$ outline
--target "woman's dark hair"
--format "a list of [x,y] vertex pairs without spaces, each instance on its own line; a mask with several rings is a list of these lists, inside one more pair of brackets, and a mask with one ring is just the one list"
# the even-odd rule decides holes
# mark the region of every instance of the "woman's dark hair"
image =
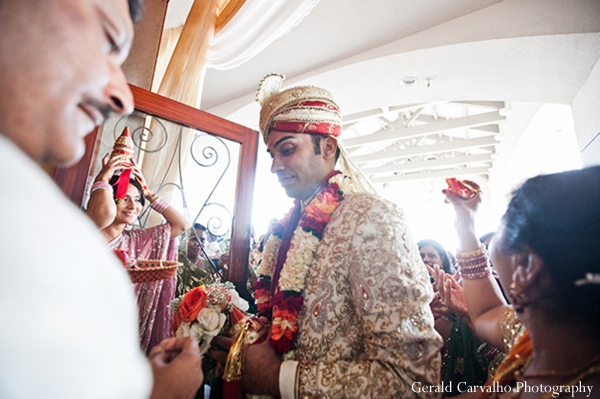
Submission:
[[434,240],[428,239],[423,239],[417,243],[419,250],[425,246],[432,246],[438,253],[441,259],[443,264],[441,265],[445,273],[454,273],[454,267],[451,263],[447,254],[447,252],[440,243]]
[[584,320],[596,329],[600,329],[600,284],[594,282],[576,286],[575,281],[584,279],[588,273],[596,274],[600,273],[600,165],[585,169],[538,176],[528,180],[514,193],[507,210],[502,219],[503,231],[501,236],[500,249],[509,254],[515,253],[528,248],[542,258],[545,270],[552,280],[554,292],[548,292],[544,299],[552,298],[551,308],[548,313],[562,320],[574,318],[578,320]]
[[[143,194],[143,189],[141,185],[138,181],[134,179],[130,179],[129,183],[133,185],[138,189],[140,196],[140,202],[142,206],[145,206],[145,198]],[[115,198],[116,194],[117,186],[117,182],[119,178],[120,175],[113,175],[109,182],[113,189],[113,198]]]

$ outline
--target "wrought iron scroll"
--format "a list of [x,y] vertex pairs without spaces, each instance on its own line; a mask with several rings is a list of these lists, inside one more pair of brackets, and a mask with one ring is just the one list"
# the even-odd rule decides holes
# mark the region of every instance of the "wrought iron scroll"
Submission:
[[[189,150],[192,161],[185,168],[195,165],[206,169],[207,173],[218,176],[216,183],[206,191],[210,192],[193,219],[189,213],[188,202],[184,185],[184,172],[182,162],[182,152],[189,149],[182,148],[183,134],[192,134],[196,131],[178,124],[178,134],[174,151],[169,157],[169,162],[158,187],[155,191],[158,195],[166,186],[176,187],[181,196],[185,217],[194,224],[205,211],[214,213],[208,218],[207,227],[208,232],[217,237],[222,237],[229,234],[233,220],[231,211],[224,205],[211,200],[215,191],[221,182],[231,164],[231,155],[228,147],[222,138],[203,132],[199,132],[190,145]],[[169,140],[169,131],[163,122],[158,118],[137,110],[131,115],[122,117],[115,124],[113,134],[115,140],[131,118],[139,117],[142,122],[140,126],[131,130],[132,138],[136,149],[138,161],[140,152],[151,153],[163,150]],[[140,215],[138,219],[141,227],[145,229],[150,213],[148,206]],[[172,167],[177,167],[177,181],[166,181]],[[222,156],[224,162],[218,162]],[[188,128],[189,132],[184,131]],[[154,130],[148,127],[152,126]]]

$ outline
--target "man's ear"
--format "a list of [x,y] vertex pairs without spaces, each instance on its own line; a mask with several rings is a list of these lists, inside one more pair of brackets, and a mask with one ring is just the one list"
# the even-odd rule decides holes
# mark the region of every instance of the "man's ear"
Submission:
[[322,153],[325,159],[330,159],[335,158],[335,156],[338,144],[336,139],[334,137],[330,136],[326,136],[322,141],[321,139]]

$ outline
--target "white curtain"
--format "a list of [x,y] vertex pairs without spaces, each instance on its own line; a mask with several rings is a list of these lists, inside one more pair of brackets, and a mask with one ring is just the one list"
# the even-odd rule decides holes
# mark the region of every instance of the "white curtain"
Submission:
[[274,41],[283,36],[299,23],[318,4],[319,0],[302,0],[292,1],[270,0],[247,0],[230,22],[214,36],[208,54],[207,67],[222,70],[232,69],[251,59]]

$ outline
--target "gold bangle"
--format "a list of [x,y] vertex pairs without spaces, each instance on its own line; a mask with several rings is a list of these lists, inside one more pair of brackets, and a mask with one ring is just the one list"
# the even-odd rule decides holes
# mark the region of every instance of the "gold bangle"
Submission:
[[248,330],[248,323],[245,323],[243,328],[231,346],[228,354],[223,376],[223,380],[228,382],[235,381],[239,381],[242,379],[245,360],[245,353],[243,345],[246,333]]
[[458,252],[456,255],[457,260],[460,259],[467,259],[481,256],[486,254],[486,249],[484,244],[481,244],[481,247],[475,251],[469,252]]

